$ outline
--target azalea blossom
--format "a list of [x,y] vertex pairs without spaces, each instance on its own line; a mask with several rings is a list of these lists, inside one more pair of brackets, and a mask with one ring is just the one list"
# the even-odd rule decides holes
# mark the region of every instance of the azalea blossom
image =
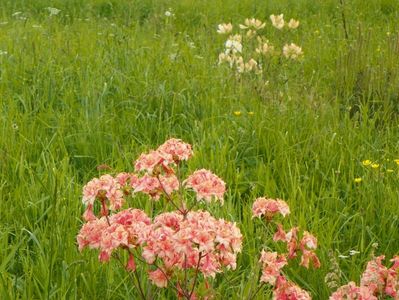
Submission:
[[218,26],[217,33],[222,34],[226,34],[231,33],[233,29],[233,25],[230,23],[222,23],[224,24],[219,24]]
[[299,21],[294,19],[290,19],[290,21],[289,21],[287,26],[291,29],[294,29],[298,28],[299,24]]
[[284,26],[285,25],[284,16],[283,14],[277,15],[277,16],[272,14],[271,16],[270,14],[270,19],[271,21],[273,26],[278,29],[281,30]]
[[267,55],[265,54],[270,54],[274,51],[274,47],[270,44],[268,40],[267,40],[263,42],[261,40],[259,45],[255,50],[256,52],[260,54]]
[[148,227],[151,223],[151,221],[143,211],[136,209],[129,209],[120,212],[109,217],[104,217],[85,223],[82,227],[77,237],[80,252],[86,247],[98,249],[100,250],[99,260],[103,261],[108,261],[113,251],[117,248],[121,247],[134,248],[143,243],[146,239],[147,231]]
[[171,275],[175,270],[194,269],[198,267],[200,272],[206,277],[210,276],[213,277],[222,271],[222,267],[236,269],[236,256],[241,250],[242,236],[240,231],[235,224],[213,218],[208,212],[200,211],[191,211],[185,217],[179,212],[163,213],[156,217],[148,235],[142,254],[147,263],[152,264],[157,259],[162,262],[162,268]]
[[302,48],[293,43],[289,44],[288,46],[288,44],[284,45],[283,50],[283,54],[286,58],[295,59],[293,60],[297,59],[303,55]]
[[197,201],[204,200],[209,203],[210,203],[213,198],[215,198],[220,201],[222,205],[224,201],[223,197],[226,190],[224,181],[210,171],[205,169],[201,169],[196,171],[185,180],[184,183],[185,187],[194,190],[197,196]]
[[289,207],[286,202],[280,199],[270,199],[263,197],[259,197],[261,198],[257,198],[253,205],[252,209],[253,217],[258,217],[265,216],[266,220],[270,220],[273,218],[275,214],[280,213],[283,217],[287,216],[290,212]]
[[173,138],[168,140],[157,149],[157,152],[165,159],[170,163],[177,163],[184,160],[186,161],[190,158],[192,157],[193,153],[192,148],[190,144],[186,143],[179,139],[178,139]]
[[230,36],[228,40],[226,41],[225,46],[225,53],[228,54],[233,53],[231,54],[241,53],[243,47],[241,42],[242,38],[241,35],[232,35],[234,36]]
[[266,24],[266,23],[263,22],[257,19],[253,18],[246,18],[244,22],[245,25],[241,24],[238,26],[242,29],[248,29],[259,30],[264,28]]
[[262,250],[260,259],[259,261],[262,265],[262,274],[260,282],[264,282],[273,285],[275,285],[277,279],[281,274],[281,270],[284,266],[288,264],[287,260],[285,256],[280,254],[280,255],[276,252],[270,252]]
[[[94,201],[97,199],[101,201],[103,206],[102,214],[105,215],[108,209],[117,210],[121,208],[124,202],[123,193],[121,186],[115,178],[108,174],[104,174],[99,178],[94,178],[83,187],[83,196],[82,201],[89,209],[93,208]],[[106,207],[105,201],[107,200],[110,207]]]

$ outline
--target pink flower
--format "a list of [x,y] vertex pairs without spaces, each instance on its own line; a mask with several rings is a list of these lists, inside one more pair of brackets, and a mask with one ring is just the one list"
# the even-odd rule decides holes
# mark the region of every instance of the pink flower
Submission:
[[136,270],[136,266],[135,262],[134,257],[131,253],[129,253],[129,257],[126,267],[127,270],[135,272],[134,271]]
[[109,202],[109,209],[113,210],[117,210],[121,208],[124,202],[123,193],[120,185],[117,180],[110,175],[106,174],[98,178],[93,179],[84,186],[83,191],[83,203],[88,206],[93,205],[95,200],[98,199],[104,203],[107,199]]
[[277,254],[277,252],[269,252],[262,250],[261,255],[259,262],[263,263],[262,264],[262,275],[260,281],[260,282],[264,282],[268,283],[275,286],[277,278],[281,275],[281,270],[287,263],[286,256]]
[[199,271],[206,277],[210,276],[214,277],[217,273],[221,272],[223,267],[234,269],[236,266],[236,254],[241,251],[242,236],[235,224],[213,218],[208,212],[198,211],[191,211],[185,217],[179,212],[163,213],[156,217],[152,226],[142,253],[143,258],[150,264],[154,263],[155,259],[158,258],[162,264],[164,269],[171,273],[174,269],[180,270],[187,269],[195,269],[199,264]]
[[183,142],[182,140],[173,138],[168,140],[157,149],[157,150],[167,161],[176,163],[183,160],[188,160],[192,155],[193,154],[191,145]]
[[118,174],[117,175],[115,179],[119,184],[122,187],[126,186],[135,188],[138,183],[138,179],[139,179],[136,174],[123,172]]
[[151,150],[149,153],[145,154],[141,154],[140,157],[136,160],[135,165],[135,169],[137,172],[141,171],[145,171],[149,173],[152,173],[156,167],[160,166],[163,164],[165,165],[164,160],[165,162],[165,158],[161,155],[161,153],[157,151]]
[[202,169],[196,171],[191,175],[184,181],[186,188],[190,188],[194,190],[197,195],[197,201],[204,199],[206,202],[210,203],[213,197],[219,200],[223,206],[223,197],[226,190],[225,186],[225,182],[217,176],[208,170]]
[[253,205],[252,211],[253,213],[253,217],[258,217],[265,216],[268,221],[269,219],[269,221],[273,218],[275,214],[279,213],[284,217],[290,213],[289,207],[285,201],[279,199],[273,200],[275,199],[269,199],[262,197],[261,198],[257,198]]
[[157,270],[149,272],[149,278],[152,282],[154,284],[158,287],[161,288],[167,287],[168,282],[168,278],[166,276],[165,272],[159,269],[157,269]]
[[304,268],[309,268],[309,263],[311,262],[314,268],[318,268],[322,265],[321,264],[317,256],[313,251],[308,251],[310,250],[303,249],[302,251],[302,255],[300,265],[306,267]]
[[304,249],[315,250],[317,247],[317,238],[313,235],[306,231],[305,230],[302,239],[300,243],[300,246],[302,250]]
[[134,248],[144,243],[147,239],[149,226],[152,222],[143,211],[136,209],[128,209],[113,215],[108,218],[104,217],[89,222],[83,225],[77,237],[80,252],[86,247],[95,248],[100,249],[100,255],[99,257],[101,261],[108,261],[113,251],[118,248]]
[[288,281],[282,276],[279,276],[276,282],[276,287],[274,291],[273,292],[273,299],[278,300],[311,300],[311,297],[309,293],[298,286],[292,282]]
[[359,287],[358,288],[354,282],[349,282],[348,284],[341,287],[331,295],[329,299],[332,300],[377,300],[377,297],[374,296],[371,290],[367,289],[369,288],[363,286]]
[[173,192],[179,190],[179,182],[176,176],[172,175],[166,176],[160,175],[159,178],[151,176],[147,174],[140,178],[139,178],[138,182],[135,188],[134,192],[141,192],[149,195],[153,200],[159,200],[160,196],[164,193],[166,193],[170,196]]
[[382,265],[382,261],[386,257],[382,256],[377,257],[370,261],[367,265],[366,269],[361,278],[361,283],[360,281],[361,286],[367,286],[373,293],[377,293],[383,291],[385,286],[385,280],[388,274],[388,269]]

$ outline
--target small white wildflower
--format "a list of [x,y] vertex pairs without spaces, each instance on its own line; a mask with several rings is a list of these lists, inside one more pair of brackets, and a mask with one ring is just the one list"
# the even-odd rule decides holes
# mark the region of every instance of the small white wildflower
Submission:
[[289,23],[288,21],[288,26],[290,29],[294,29],[298,28],[299,24],[299,21],[294,19],[290,19]]
[[57,15],[62,11],[58,9],[53,7],[47,7],[46,9],[49,11],[50,15],[50,17],[53,16]]
[[196,48],[195,43],[193,42],[188,42],[188,46],[193,49]]
[[225,46],[226,50],[226,54],[233,53],[233,54],[242,52],[242,46],[241,42],[242,38],[241,35],[233,35],[235,36],[230,36],[228,40],[226,41]]
[[350,257],[349,256],[343,255],[338,255],[338,257],[342,259],[346,259]]
[[218,26],[217,33],[222,34],[228,34],[228,33],[232,32],[233,29],[233,25],[230,23],[226,23],[228,24],[222,23],[224,24],[219,24]]
[[9,53],[6,51],[0,50],[0,56],[6,55]]
[[170,8],[166,11],[165,12],[165,16],[168,17],[174,17],[175,16],[174,13],[173,13],[171,8]]
[[22,14],[22,12],[18,11],[16,12],[15,12],[11,15],[14,17],[18,16]]
[[175,61],[177,58],[177,53],[173,53],[169,55],[169,59],[172,61]]
[[349,253],[350,256],[353,256],[360,253],[359,251],[355,250],[350,250]]
[[284,27],[285,22],[284,21],[284,16],[285,15],[281,14],[276,16],[274,15],[270,15],[270,19],[272,23],[272,25],[276,28],[280,30]]
[[18,125],[15,123],[12,124],[12,129],[16,131],[19,129]]

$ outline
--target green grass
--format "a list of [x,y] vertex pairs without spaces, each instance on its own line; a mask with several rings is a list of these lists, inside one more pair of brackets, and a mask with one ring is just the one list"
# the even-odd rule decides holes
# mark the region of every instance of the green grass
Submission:
[[[251,205],[256,197],[265,195],[286,199],[293,212],[287,224],[298,225],[316,235],[320,244],[318,253],[323,265],[318,271],[307,271],[299,267],[290,268],[287,275],[313,293],[314,299],[327,299],[331,292],[323,281],[332,264],[328,257],[330,249],[337,256],[355,248],[361,253],[348,259],[337,259],[345,276],[341,283],[358,279],[372,251],[372,243],[378,243],[377,253],[385,253],[390,259],[399,249],[399,167],[392,160],[398,158],[399,67],[398,2],[393,0],[347,1],[343,9],[337,1],[246,1],[229,0],[225,1],[79,0],[0,0],[0,51],[8,51],[0,59],[0,299],[136,299],[137,294],[124,271],[114,263],[101,265],[93,251],[78,252],[75,238],[81,225],[81,187],[91,178],[99,175],[95,166],[105,163],[117,170],[133,170],[132,161],[142,152],[157,146],[170,137],[178,137],[193,144],[196,156],[189,162],[189,169],[209,168],[225,180],[228,186],[228,195],[222,208],[210,208],[213,213],[238,223],[245,237],[243,253],[239,256],[238,269],[215,279],[217,295],[244,300],[257,278],[257,259],[262,246],[271,244],[259,221],[251,219]],[[223,38],[216,34],[216,24],[231,21],[237,24],[252,16],[267,20],[270,14],[281,12],[302,22],[295,41],[303,47],[305,54],[302,62],[275,68],[271,74],[269,87],[261,93],[256,90],[255,78],[237,80],[228,69],[217,67],[217,57],[223,46]],[[365,158],[381,163],[380,171],[363,167],[361,163]],[[346,17],[349,39],[345,39],[341,18],[342,8]],[[61,14],[49,18],[47,6],[61,8]],[[171,6],[177,18],[167,21],[163,14]],[[265,288],[257,299],[267,299],[269,294]],[[360,184],[353,183],[355,177],[363,177]],[[242,111],[241,117],[234,116],[233,111]]]

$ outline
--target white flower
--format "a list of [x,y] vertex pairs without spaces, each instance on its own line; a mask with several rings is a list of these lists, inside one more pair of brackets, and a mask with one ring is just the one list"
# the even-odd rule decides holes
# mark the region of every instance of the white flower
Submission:
[[15,12],[11,15],[14,17],[15,17],[22,14],[22,12],[18,11],[16,12]]
[[226,54],[233,53],[233,54],[242,52],[242,46],[241,42],[242,38],[241,35],[233,35],[235,36],[230,36],[228,40],[226,41],[225,46],[226,50]]
[[233,25],[230,23],[226,23],[228,24],[222,23],[224,24],[219,24],[218,26],[217,33],[222,34],[228,34],[228,33],[232,32],[233,29]]
[[6,55],[9,53],[6,51],[0,50],[0,56]]
[[299,24],[299,21],[298,20],[290,19],[289,23],[288,21],[288,26],[290,29],[294,29],[298,28]]
[[56,8],[50,7],[45,8],[50,12],[50,17],[56,15],[57,15],[62,11]]
[[361,253],[359,251],[355,250],[350,250],[349,253],[350,257],[351,256]]
[[283,14],[282,14],[275,16],[276,15],[271,15],[270,18],[271,21],[273,26],[278,29],[281,30],[284,26],[285,22],[284,21]]
[[303,55],[303,53],[301,47],[298,46],[293,43],[289,44],[291,45],[286,44],[283,48],[283,54],[286,58],[295,59],[296,59]]
[[242,29],[247,29],[251,28],[255,30],[263,29],[264,28],[266,24],[259,20],[254,18],[249,19],[247,18],[244,22],[245,25],[241,24],[238,26]]
[[175,16],[174,13],[173,13],[171,8],[170,8],[166,11],[165,12],[165,16],[168,17],[174,17]]

